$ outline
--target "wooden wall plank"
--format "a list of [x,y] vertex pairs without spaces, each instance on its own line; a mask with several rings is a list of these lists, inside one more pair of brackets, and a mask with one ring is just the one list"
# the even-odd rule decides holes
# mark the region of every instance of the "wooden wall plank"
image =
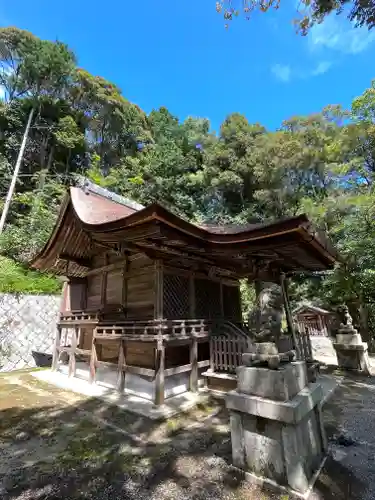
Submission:
[[123,294],[123,272],[121,268],[107,272],[106,293],[106,305],[108,304],[112,305],[117,304],[122,304]]
[[87,309],[99,309],[101,305],[101,296],[102,276],[99,274],[91,276],[87,277]]

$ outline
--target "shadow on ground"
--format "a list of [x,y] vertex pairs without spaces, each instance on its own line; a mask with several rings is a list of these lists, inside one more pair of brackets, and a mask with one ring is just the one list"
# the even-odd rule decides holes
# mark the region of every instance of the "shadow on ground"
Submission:
[[40,383],[28,375],[22,375],[13,384],[10,377],[0,383],[0,433],[1,439],[0,484],[0,497],[5,500],[94,498],[99,499],[157,499],[166,500],[179,499],[254,500],[278,498],[245,483],[243,476],[230,466],[231,448],[227,413],[217,400],[208,399],[195,410],[164,422],[153,421],[124,411],[96,399],[85,399]]
[[[219,401],[208,398],[195,409],[164,422],[150,420],[130,413],[102,401],[61,390],[38,381],[29,374],[0,377],[0,498],[5,500],[48,499],[68,499],[187,500],[266,500],[286,498],[281,495],[274,495],[246,483],[243,476],[231,467],[231,446],[227,412]],[[351,376],[346,378],[329,403],[324,406],[323,414],[330,445],[330,453],[310,500],[370,500],[375,498],[375,379]]]

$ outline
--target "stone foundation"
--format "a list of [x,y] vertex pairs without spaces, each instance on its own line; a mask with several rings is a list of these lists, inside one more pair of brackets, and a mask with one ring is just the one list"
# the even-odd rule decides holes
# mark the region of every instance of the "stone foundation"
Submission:
[[367,343],[363,342],[361,336],[350,322],[349,324],[341,324],[336,336],[336,342],[332,343],[336,353],[339,367],[344,369],[357,371],[365,373],[370,373],[368,354],[368,348]]
[[234,465],[251,474],[303,494],[307,491],[315,474],[322,464],[326,450],[326,443],[319,402],[323,399],[322,387],[317,383],[308,384],[305,362],[299,361],[286,364],[278,370],[256,367],[239,367],[238,372],[238,389],[227,394],[226,403],[230,413],[232,444],[232,455]]
[[339,367],[344,369],[357,371],[367,373],[369,372],[368,350],[367,343],[363,342],[359,344],[341,343],[335,342],[333,345],[336,352]]

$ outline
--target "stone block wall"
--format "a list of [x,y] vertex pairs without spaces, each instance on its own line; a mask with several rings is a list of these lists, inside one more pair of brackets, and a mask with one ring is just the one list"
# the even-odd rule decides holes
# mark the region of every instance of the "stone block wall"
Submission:
[[51,354],[56,331],[56,325],[60,309],[61,297],[49,295],[0,294],[0,372],[9,371],[36,366],[31,352],[34,351]]

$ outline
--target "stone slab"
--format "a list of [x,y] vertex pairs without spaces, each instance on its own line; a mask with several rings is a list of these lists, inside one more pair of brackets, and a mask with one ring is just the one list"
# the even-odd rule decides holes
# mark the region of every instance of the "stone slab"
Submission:
[[333,343],[333,347],[334,347],[336,351],[344,350],[351,351],[349,350],[358,351],[367,351],[368,349],[368,345],[365,341],[360,344],[355,344],[337,343]]
[[371,373],[371,369],[368,356],[368,348],[367,343],[363,343],[358,345],[350,344],[343,344],[333,343],[335,349],[338,361],[338,366],[344,369],[356,371],[369,374]]
[[[269,418],[267,416],[251,414],[229,408],[231,423],[232,445],[232,454],[234,465],[246,471],[303,494],[309,489],[311,480],[319,469],[327,450],[324,429],[322,422],[320,403],[322,392],[311,391],[313,403],[305,407],[297,417],[295,422],[287,422]],[[285,403],[277,402],[278,407],[282,409]],[[297,408],[301,410],[303,405],[299,404]],[[253,396],[242,395],[247,399]]]
[[278,401],[285,401],[290,400],[302,390],[308,384],[306,363],[302,360],[281,365],[278,370],[273,370],[265,367],[253,366],[241,366],[237,368],[237,372],[238,382],[237,391],[242,394],[248,394]]
[[273,420],[290,424],[297,423],[307,415],[321,400],[323,396],[322,387],[317,383],[311,383],[299,392],[292,400],[286,401],[276,401],[252,395],[244,394],[234,391],[229,392],[226,397],[226,405],[228,409]]
[[347,334],[337,333],[336,338],[336,343],[339,344],[353,344],[355,345],[362,344],[362,339],[360,334],[358,333],[349,333]]

